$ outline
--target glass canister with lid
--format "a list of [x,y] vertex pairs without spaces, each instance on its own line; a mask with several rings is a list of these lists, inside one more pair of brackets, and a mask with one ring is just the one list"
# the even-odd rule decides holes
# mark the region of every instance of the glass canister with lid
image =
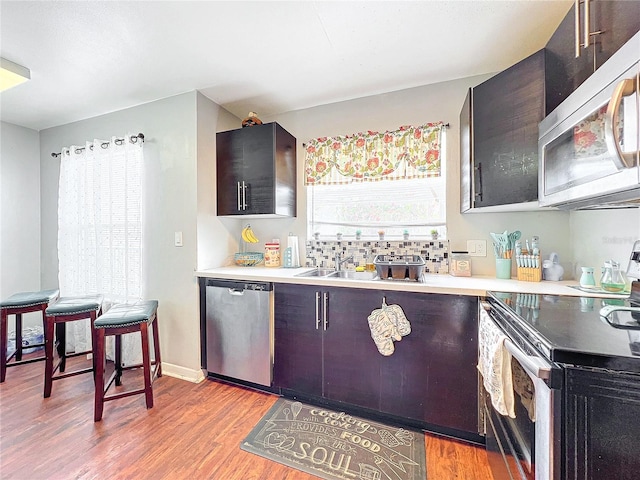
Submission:
[[604,263],[603,272],[600,283],[602,289],[608,292],[621,292],[625,289],[626,281],[620,269],[620,264],[612,259]]
[[451,275],[456,276],[462,276],[471,277],[471,259],[467,251],[452,251],[450,255],[450,267],[449,271]]

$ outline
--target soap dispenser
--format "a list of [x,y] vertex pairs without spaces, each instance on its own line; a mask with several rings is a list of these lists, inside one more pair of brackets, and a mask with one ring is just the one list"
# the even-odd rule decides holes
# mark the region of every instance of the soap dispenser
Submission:
[[374,261],[374,255],[372,250],[368,250],[366,253],[366,260],[365,267],[366,271],[375,271],[376,269]]

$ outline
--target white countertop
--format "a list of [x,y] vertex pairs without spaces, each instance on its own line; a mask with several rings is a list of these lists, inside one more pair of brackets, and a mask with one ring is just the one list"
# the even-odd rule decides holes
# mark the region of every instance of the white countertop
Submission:
[[295,275],[312,270],[310,267],[293,268],[282,268],[230,266],[196,271],[195,275],[199,277],[235,280],[258,281],[307,285],[320,285],[336,287],[358,288],[384,290],[397,290],[427,293],[435,293],[477,296],[485,296],[487,291],[498,291],[549,295],[582,296],[624,298],[619,295],[611,295],[595,292],[585,292],[570,287],[579,284],[576,280],[556,282],[549,281],[533,282],[526,282],[513,279],[508,280],[487,276],[457,277],[446,274],[426,274],[423,282],[392,280],[360,280],[318,277],[296,277]]

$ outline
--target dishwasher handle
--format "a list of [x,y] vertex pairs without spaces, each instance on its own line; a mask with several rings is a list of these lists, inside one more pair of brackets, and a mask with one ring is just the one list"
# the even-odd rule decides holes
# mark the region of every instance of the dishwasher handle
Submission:
[[237,296],[243,296],[245,291],[244,289],[238,288],[228,288],[228,292],[230,295]]
[[236,290],[266,291],[273,291],[273,283],[269,282],[259,282],[230,280],[213,278],[207,278],[205,284],[206,287],[219,287]]

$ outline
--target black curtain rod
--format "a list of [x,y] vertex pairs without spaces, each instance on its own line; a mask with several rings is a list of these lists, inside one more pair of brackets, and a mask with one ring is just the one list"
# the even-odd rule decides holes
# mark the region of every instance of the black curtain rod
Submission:
[[[137,143],[139,138],[144,143],[144,134],[140,133],[139,134],[130,136],[129,138],[132,143]],[[102,148],[106,149],[110,145],[110,141],[101,143]],[[56,153],[52,151],[51,156],[55,158],[59,157],[62,153],[60,152]],[[79,147],[75,149],[75,153],[79,153],[85,149],[85,147]],[[116,144],[121,144],[126,140],[123,138],[115,140]],[[93,149],[93,145],[89,148]]]

